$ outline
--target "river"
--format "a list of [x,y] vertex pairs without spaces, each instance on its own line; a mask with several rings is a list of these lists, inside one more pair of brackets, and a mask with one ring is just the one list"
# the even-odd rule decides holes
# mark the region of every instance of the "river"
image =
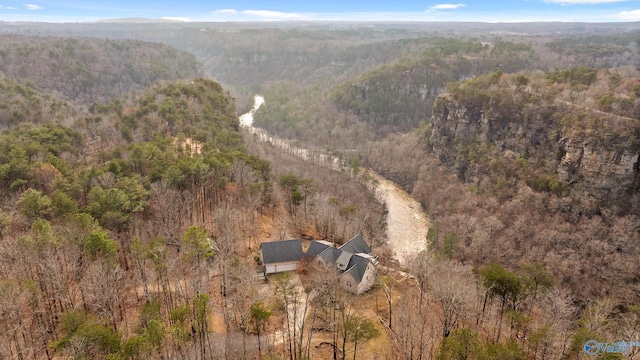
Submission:
[[[395,257],[401,265],[406,265],[408,260],[414,255],[426,249],[427,242],[426,238],[429,225],[429,221],[420,204],[401,188],[370,169],[368,169],[369,174],[378,181],[375,190],[376,199],[385,204],[388,210],[387,219],[387,242]],[[240,116],[239,121],[241,126],[257,136],[261,141],[268,142],[279,148],[290,152],[306,161],[338,171],[349,171],[348,167],[337,157],[320,150],[312,150],[293,145],[291,142],[273,136],[263,129],[253,126],[254,115],[265,102],[263,96],[258,95],[254,96],[254,105],[250,111]]]

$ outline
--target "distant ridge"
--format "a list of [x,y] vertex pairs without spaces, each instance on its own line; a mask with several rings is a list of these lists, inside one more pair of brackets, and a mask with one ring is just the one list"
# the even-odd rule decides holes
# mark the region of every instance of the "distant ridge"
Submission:
[[96,21],[93,23],[137,23],[141,24],[148,23],[180,23],[185,21],[169,19],[159,19],[141,18],[137,18],[122,18],[108,19]]

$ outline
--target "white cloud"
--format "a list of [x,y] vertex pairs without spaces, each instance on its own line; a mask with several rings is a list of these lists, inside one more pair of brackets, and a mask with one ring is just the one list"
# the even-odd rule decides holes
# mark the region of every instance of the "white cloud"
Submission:
[[454,10],[465,6],[465,4],[461,4],[459,3],[457,4],[438,4],[431,7],[430,6],[430,10]]
[[639,10],[623,11],[617,14],[616,13],[616,17],[625,21],[640,21],[640,8]]
[[610,3],[625,2],[629,0],[544,0],[545,3],[557,4],[564,5],[568,5],[589,4],[593,5]]
[[234,9],[221,9],[211,12],[214,14],[234,14],[238,13],[238,11]]
[[35,4],[25,4],[25,7],[30,10],[39,10],[44,9],[40,6]]
[[288,13],[276,11],[264,10],[245,10],[240,13],[247,15],[254,16],[266,19],[281,20],[303,20],[308,18],[305,15],[293,13]]
[[10,6],[6,6],[0,5],[0,9],[11,10],[16,10],[17,8]]
[[161,17],[162,20],[168,20],[184,22],[189,22],[190,20],[189,18],[185,17],[174,17],[169,16],[165,17]]

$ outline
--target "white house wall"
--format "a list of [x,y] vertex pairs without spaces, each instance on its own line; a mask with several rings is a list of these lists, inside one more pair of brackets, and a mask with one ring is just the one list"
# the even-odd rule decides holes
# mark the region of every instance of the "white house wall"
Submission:
[[375,282],[376,276],[375,266],[373,266],[370,262],[367,266],[367,268],[362,280],[358,286],[358,290],[357,295],[361,294],[367,291],[373,286]]
[[279,263],[265,264],[265,270],[266,274],[269,274],[290,271],[295,271],[297,268],[297,262],[281,262],[283,263]]
[[340,282],[343,288],[344,289],[352,293],[357,295],[358,294],[359,287],[357,283],[353,277],[350,273],[347,273],[340,276]]

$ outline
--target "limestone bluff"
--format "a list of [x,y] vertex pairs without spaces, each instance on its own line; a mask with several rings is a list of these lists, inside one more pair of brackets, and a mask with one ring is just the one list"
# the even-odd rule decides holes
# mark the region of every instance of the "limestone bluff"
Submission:
[[487,176],[497,183],[500,177],[509,181],[523,181],[536,190],[565,195],[572,191],[570,197],[586,196],[602,207],[616,206],[617,212],[625,212],[625,201],[640,189],[640,128],[638,120],[566,100],[549,91],[547,87],[516,86],[513,75],[498,75],[506,80],[498,81],[487,77],[473,80],[452,88],[452,92],[443,93],[436,99],[429,125],[428,143],[443,164],[453,170],[462,181],[477,183]]

